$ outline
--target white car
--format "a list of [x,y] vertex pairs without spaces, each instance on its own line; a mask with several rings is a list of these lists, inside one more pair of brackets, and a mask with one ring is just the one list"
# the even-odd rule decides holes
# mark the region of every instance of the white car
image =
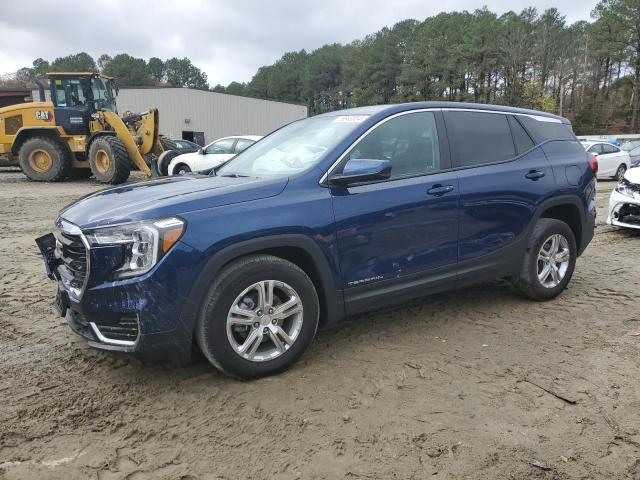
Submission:
[[607,219],[607,223],[613,225],[627,228],[640,229],[640,168],[635,168],[626,172],[623,177],[619,180],[618,184],[610,196],[609,211]]
[[600,179],[608,179],[613,178],[618,180],[623,178],[624,174],[630,167],[631,163],[629,153],[612,144],[605,142],[583,141],[582,144],[586,151],[596,155],[598,162],[598,172],[597,177]]
[[181,175],[191,172],[198,172],[217,167],[250,146],[254,143],[262,138],[261,136],[249,135],[225,137],[218,139],[202,148],[199,151],[180,155],[172,159],[167,169],[168,175]]

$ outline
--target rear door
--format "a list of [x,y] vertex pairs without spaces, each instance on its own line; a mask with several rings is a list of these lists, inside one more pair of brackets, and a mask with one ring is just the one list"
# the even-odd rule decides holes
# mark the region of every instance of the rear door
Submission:
[[458,284],[469,283],[486,278],[494,278],[518,269],[526,243],[526,232],[537,204],[555,190],[554,174],[542,150],[534,146],[534,142],[521,125],[516,116],[501,113],[470,111],[445,111],[444,116],[452,153],[453,164],[458,170],[460,195],[459,266]]
[[600,158],[605,159],[605,170],[602,172],[607,176],[615,176],[620,165],[628,163],[628,154],[612,144],[602,144],[603,155],[602,153],[598,159],[600,164]]
[[348,313],[352,313],[371,307],[373,303],[382,304],[454,286],[457,258],[458,214],[458,183],[455,172],[451,172],[446,138],[443,133],[441,112],[422,111],[402,114],[381,123],[353,146],[335,173],[339,173],[348,159],[357,158],[389,160],[392,164],[391,178],[387,181],[331,188],[337,231],[338,254]]

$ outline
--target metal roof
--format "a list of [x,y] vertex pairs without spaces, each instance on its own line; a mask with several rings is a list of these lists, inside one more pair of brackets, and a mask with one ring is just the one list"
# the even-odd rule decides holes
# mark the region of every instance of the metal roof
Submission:
[[99,72],[48,72],[46,76],[75,76],[73,77],[82,76],[95,76],[111,80],[114,78],[103,74]]

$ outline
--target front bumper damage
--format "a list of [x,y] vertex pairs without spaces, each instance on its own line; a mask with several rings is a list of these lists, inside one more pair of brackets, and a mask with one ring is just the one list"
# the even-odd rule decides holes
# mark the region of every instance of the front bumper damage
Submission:
[[106,274],[114,268],[114,252],[103,248],[87,248],[87,280],[81,292],[71,288],[65,278],[65,264],[60,257],[60,242],[53,233],[35,239],[42,255],[48,277],[58,282],[55,304],[58,314],[66,319],[72,331],[86,340],[89,346],[99,349],[134,354],[148,361],[187,364],[191,358],[193,322],[184,322],[180,315],[186,302],[177,287],[180,283],[194,280],[195,266],[200,260],[199,255],[188,245],[179,243],[173,246],[178,258],[193,258],[193,268],[179,268],[169,254],[150,272],[139,277],[118,281],[109,281]]
[[607,224],[627,228],[640,230],[640,192],[635,192],[633,197],[627,196],[615,190],[611,193],[607,219]]

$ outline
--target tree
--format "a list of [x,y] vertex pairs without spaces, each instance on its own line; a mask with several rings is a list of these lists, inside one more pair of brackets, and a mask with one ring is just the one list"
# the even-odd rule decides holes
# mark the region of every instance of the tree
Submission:
[[45,76],[51,69],[49,62],[40,58],[38,58],[32,62],[33,67],[31,71],[31,75],[35,78],[41,78]]
[[120,86],[145,86],[154,84],[147,68],[147,64],[145,60],[140,58],[135,58],[127,54],[118,54],[111,59],[103,68],[103,73],[113,77]]
[[636,0],[603,0],[596,7],[592,15],[597,19],[595,23],[601,22],[608,27],[609,38],[623,48],[625,61],[630,67],[632,72],[633,86],[630,126],[632,130],[637,130],[640,125],[640,26],[640,3]]
[[208,89],[207,77],[206,74],[192,64],[188,58],[179,59],[174,57],[166,61],[164,65],[168,84],[172,86],[202,89]]
[[103,54],[98,58],[97,62],[97,66],[101,69],[99,70],[104,70],[108,63],[112,61],[112,57],[107,54]]
[[160,83],[164,81],[165,77],[165,66],[163,61],[159,58],[155,57],[151,57],[148,62],[148,71],[152,78],[155,82]]
[[97,66],[93,58],[88,54],[84,52],[79,53],[57,58],[51,63],[51,71],[63,71],[74,72],[93,71],[97,71]]
[[[231,82],[224,90],[223,93],[227,93],[233,95],[244,95],[246,87],[244,83],[235,82]],[[215,87],[214,90],[215,92]]]

